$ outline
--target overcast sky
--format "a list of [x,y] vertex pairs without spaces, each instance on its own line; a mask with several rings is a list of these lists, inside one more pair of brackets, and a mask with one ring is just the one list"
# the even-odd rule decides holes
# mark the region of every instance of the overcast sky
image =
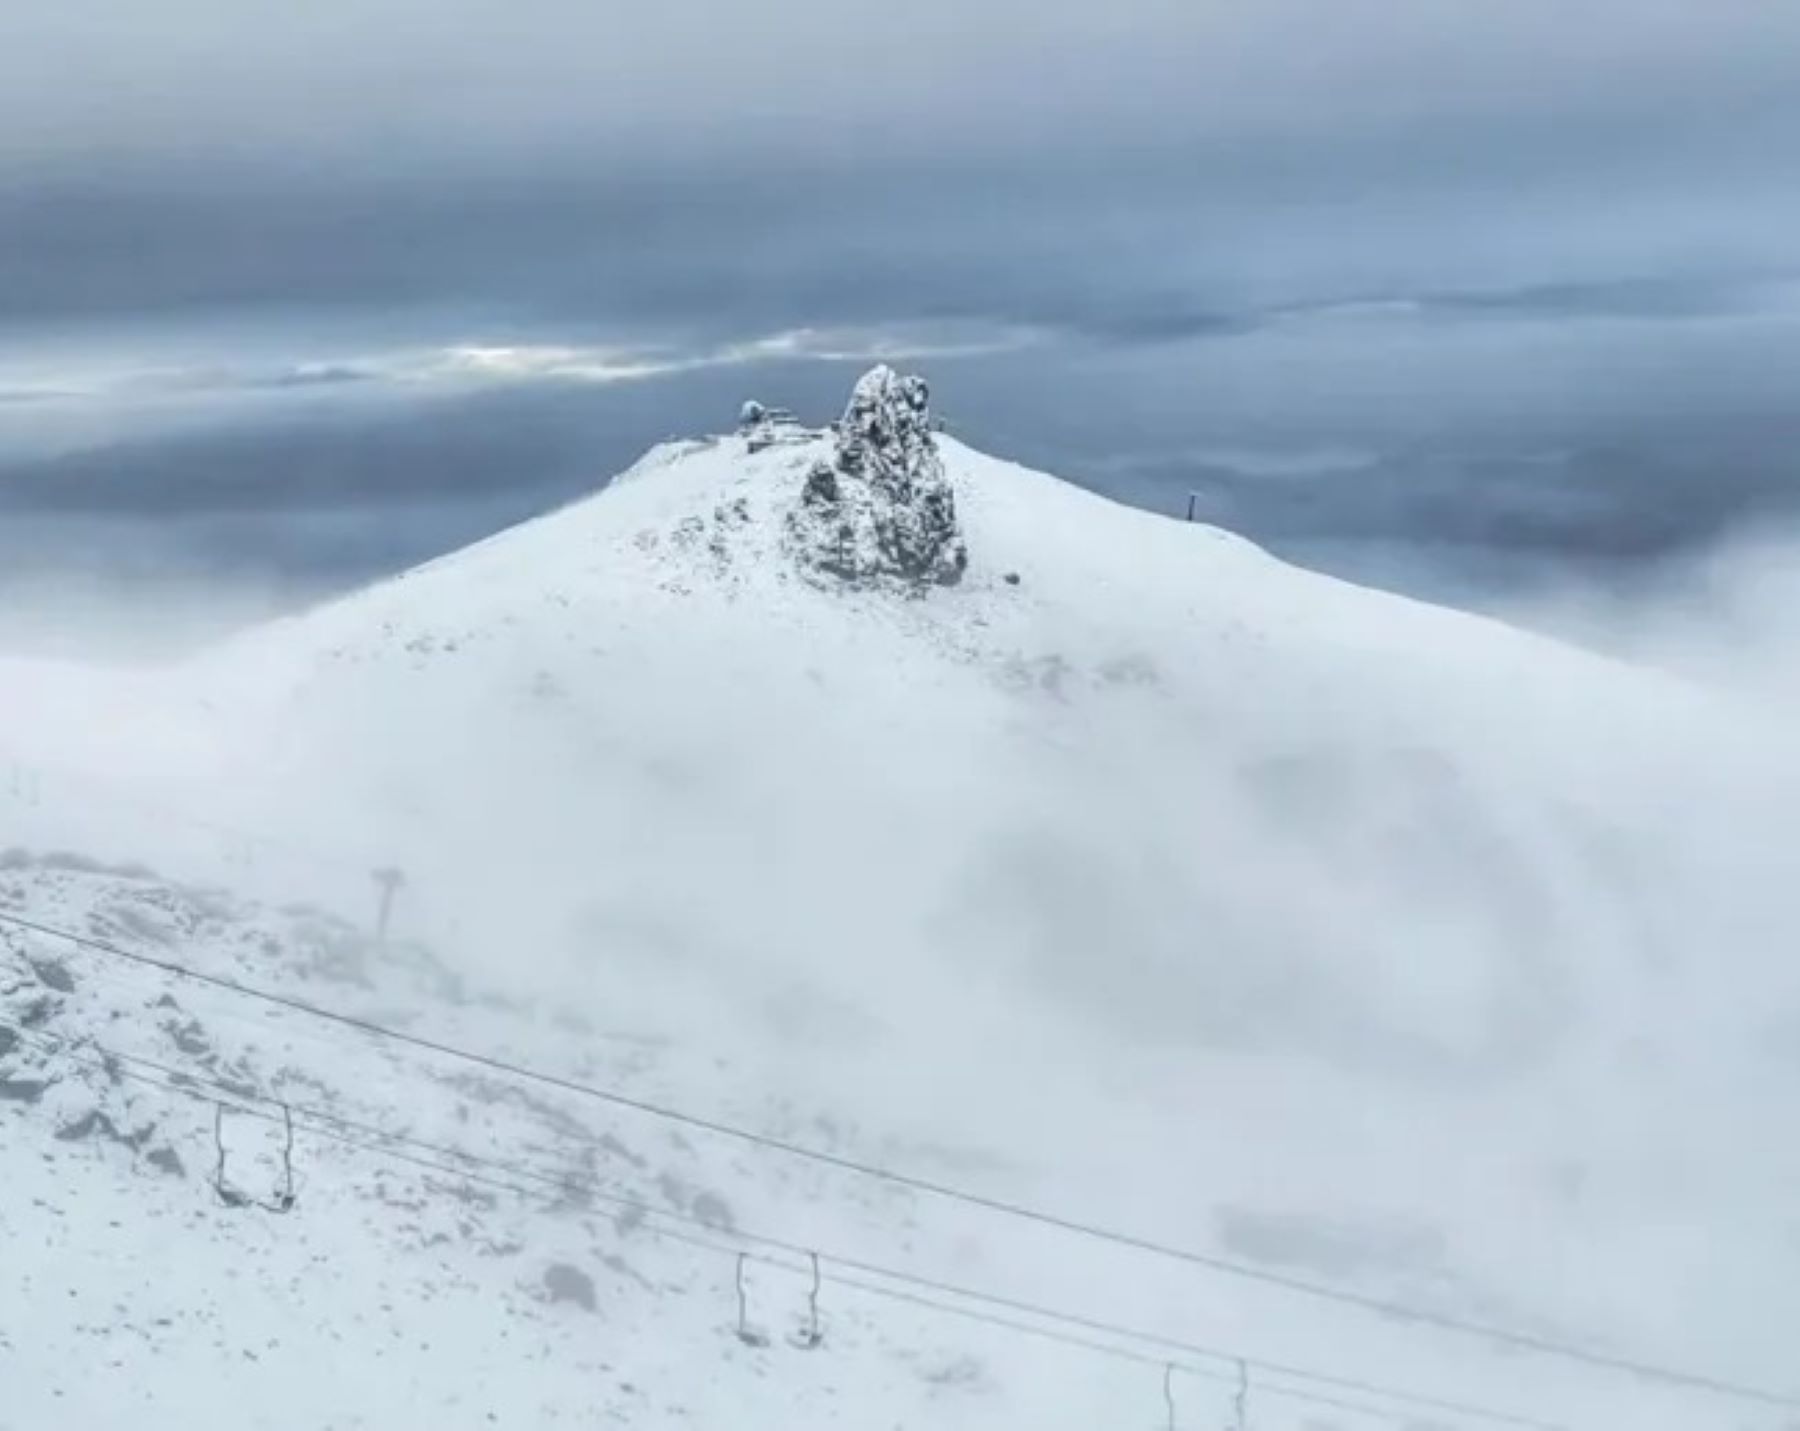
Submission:
[[868,358],[893,354],[933,376],[943,407],[970,438],[1146,504],[1176,510],[1197,489],[1208,515],[1330,568],[1461,600],[1544,580],[1611,580],[1800,506],[1792,374],[1800,357],[1800,9],[1771,0],[1113,0],[1103,7],[955,0],[745,6],[721,0],[336,0],[308,7],[248,0],[68,0],[0,9],[0,562],[38,598],[61,582],[228,573],[285,601],[317,593],[444,549],[588,488],[659,436],[719,427],[750,392],[824,417]]

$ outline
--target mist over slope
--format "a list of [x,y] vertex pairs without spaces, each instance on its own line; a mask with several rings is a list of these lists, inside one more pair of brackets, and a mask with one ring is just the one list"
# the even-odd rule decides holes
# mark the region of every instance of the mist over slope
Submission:
[[[372,866],[405,870],[396,918],[454,973],[539,1015],[455,1015],[414,994],[385,1001],[425,1025],[567,1067],[593,1050],[542,1028],[553,1008],[658,1052],[608,1074],[759,1127],[821,1136],[888,1163],[1292,1277],[1634,1358],[1779,1386],[1800,1297],[1791,1215],[1800,1164],[1786,1131],[1800,1076],[1800,975],[1791,960],[1797,770],[1792,737],[1735,695],[1290,567],[1225,532],[1139,512],[908,426],[909,463],[938,463],[931,481],[845,456],[857,409],[835,434],[762,417],[733,435],[660,447],[598,495],[321,609],[256,629],[169,673],[121,677],[35,666],[0,728],[24,774],[7,807],[21,842],[149,861],[173,889],[227,878],[240,892],[366,910]],[[1522,1355],[1261,1288],[902,1204],[863,1211],[848,1187],[792,1184],[728,1150],[700,1148],[680,1173],[808,1246],[822,1224],[860,1251],[1292,1365],[1452,1393],[1568,1424],[1781,1426],[1724,1403],[1597,1371]],[[810,1425],[930,1412],[932,1424],[1089,1426],[1117,1389],[1070,1365],[1047,1401],[1022,1395],[1047,1354],[977,1374],[893,1373],[878,1324],[836,1410],[758,1366],[721,1374],[773,1378],[768,1403]],[[118,813],[121,789],[144,811],[176,807],[280,839],[221,863],[216,830]],[[136,1197],[132,1153],[50,1184],[56,1196]],[[955,530],[892,521],[941,477]],[[382,1116],[421,1120],[410,1078],[369,1078]],[[1374,1422],[1259,1406],[1256,1426]],[[136,1013],[68,1015],[73,1038],[139,1022]],[[819,539],[854,527],[855,561],[819,561]],[[702,1327],[659,1374],[685,1378],[708,1344]],[[640,1288],[618,1295],[649,1326],[675,1315]],[[32,874],[11,907],[42,911],[47,887]],[[531,1352],[567,1369],[557,1323]],[[342,1095],[357,1078],[326,1063],[309,1074]],[[270,1407],[263,1424],[319,1424],[298,1408]],[[38,1102],[1,1126],[21,1148]],[[632,1424],[683,1420],[667,1397]],[[599,1167],[654,1186],[656,1165]],[[530,1131],[486,1121],[501,1147]]]

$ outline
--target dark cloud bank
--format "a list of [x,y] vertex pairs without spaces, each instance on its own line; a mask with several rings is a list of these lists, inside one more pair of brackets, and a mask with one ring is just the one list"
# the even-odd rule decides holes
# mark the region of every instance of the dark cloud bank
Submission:
[[[192,0],[148,11],[101,0],[87,7],[19,7],[0,32],[0,590],[46,602],[57,587],[232,577],[282,602],[307,599],[443,550],[592,488],[655,439],[721,425],[751,392],[822,417],[837,407],[855,364],[751,355],[693,366],[683,360],[797,329],[951,334],[982,353],[921,358],[959,430],[972,440],[1163,511],[1186,506],[1330,570],[1476,604],[1549,582],[1628,586],[1719,541],[1787,523],[1800,499],[1790,375],[1800,357],[1800,291],[1788,249],[1800,212],[1788,175],[1800,136],[1800,14],[1735,0],[1455,7],[1405,0],[1205,6],[1146,0],[1060,16],[1024,3],[800,6],[754,20],[721,0],[688,0],[647,13],[555,0],[505,19],[475,0],[364,0],[321,14]],[[471,343],[616,348],[669,360],[662,374],[608,385],[543,374],[500,383],[420,384],[370,358]],[[90,375],[136,365],[151,377],[111,387]]]

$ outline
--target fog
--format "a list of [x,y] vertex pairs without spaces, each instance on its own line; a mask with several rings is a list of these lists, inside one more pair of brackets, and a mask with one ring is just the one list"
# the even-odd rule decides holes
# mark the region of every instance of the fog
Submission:
[[[663,1074],[695,1099],[795,1109],[1010,1179],[1052,1178],[1060,1206],[1330,1277],[1358,1260],[1414,1294],[1752,1380],[1780,1379],[1789,1274],[1777,1249],[1796,1172],[1784,1148],[1799,995],[1788,955],[1799,756],[1784,716],[1796,649],[1780,605],[1793,548],[1722,546],[1631,606],[1601,603],[1589,586],[1535,599],[1534,621],[1631,654],[1637,667],[1290,573],[1195,528],[1037,497],[1016,509],[973,468],[964,485],[976,558],[1022,569],[1022,607],[990,570],[976,590],[892,605],[785,588],[754,544],[723,575],[648,554],[642,530],[673,540],[686,498],[654,470],[547,526],[350,603],[124,677],[45,663],[8,669],[14,826],[40,847],[72,847],[281,900],[306,896],[366,918],[375,866],[404,865],[399,929],[429,939],[480,986],[546,997],[615,1034],[670,1041]],[[1416,1367],[1410,1342],[1359,1329],[1352,1341],[1375,1367]],[[1120,1297],[1154,1317],[1173,1291],[1152,1280]],[[1242,1333],[1277,1348],[1295,1332],[1278,1316]]]
[[[1800,998],[1791,892],[1799,875],[1800,274],[1793,265],[1800,17],[1765,0],[1605,0],[1461,8],[1420,0],[782,6],[356,1],[324,7],[82,0],[0,20],[0,844],[150,868],[151,878],[372,921],[377,868],[404,868],[393,939],[428,943],[477,993],[600,1030],[656,1095],[1283,1271],[1755,1384],[1790,1383]],[[975,565],[964,589],[896,601],[785,582],[775,481],[741,495],[653,470],[605,489],[655,442],[729,431],[746,397],[825,423],[873,360],[925,371],[955,459]],[[1390,1325],[1013,1246],[1015,1284],[1062,1303],[1206,1331],[1240,1348],[1566,1410],[1575,1425],[1723,1425],[1716,1400],[1506,1359]],[[1006,1241],[922,1215],[908,1233],[937,1252]],[[800,1218],[758,1170],[718,1159],[716,1177]],[[34,887],[54,914],[70,896],[66,858]],[[1035,487],[959,444],[1067,479]]]

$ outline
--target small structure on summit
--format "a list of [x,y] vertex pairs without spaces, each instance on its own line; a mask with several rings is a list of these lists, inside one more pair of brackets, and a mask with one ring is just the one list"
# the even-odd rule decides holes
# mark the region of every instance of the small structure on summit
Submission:
[[746,439],[749,450],[755,452],[784,441],[789,442],[803,439],[806,434],[795,414],[788,409],[768,406],[754,400],[745,401],[740,411],[738,427],[739,433]]
[[860,378],[836,431],[834,456],[810,470],[799,503],[789,516],[788,537],[798,561],[814,573],[860,586],[890,580],[916,587],[956,584],[967,569],[968,555],[957,517],[954,495],[933,435],[927,383],[917,376],[901,376],[883,364]]

